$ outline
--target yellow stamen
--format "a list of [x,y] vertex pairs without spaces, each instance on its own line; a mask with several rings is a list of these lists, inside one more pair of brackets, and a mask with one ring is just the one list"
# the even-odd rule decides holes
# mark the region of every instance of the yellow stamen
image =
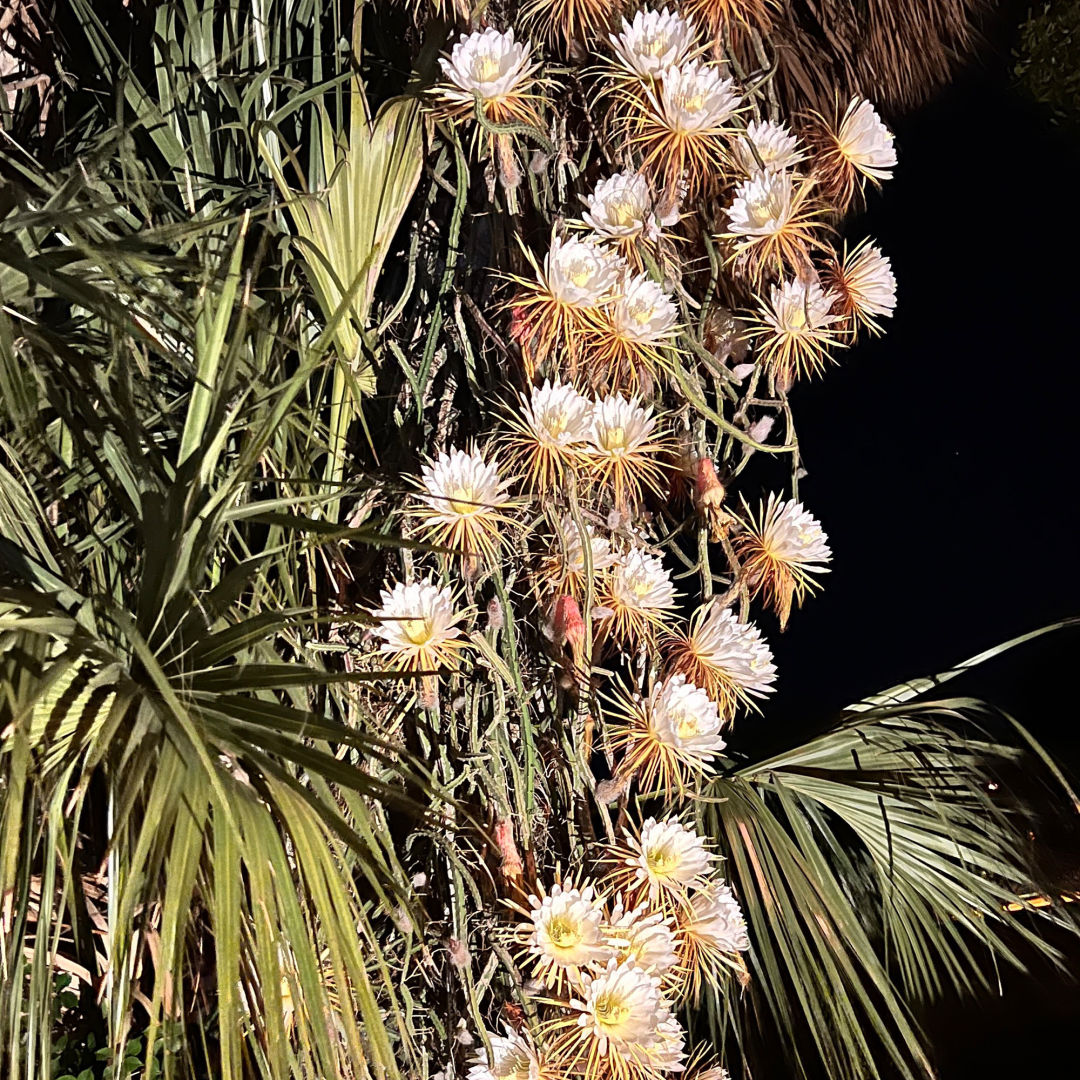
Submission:
[[482,55],[475,58],[472,67],[473,78],[478,82],[487,82],[492,80],[500,74],[500,64],[498,59],[490,55]]
[[678,865],[680,860],[677,853],[666,847],[660,847],[646,853],[646,864],[650,872],[658,876],[664,876],[670,874]]
[[451,494],[449,505],[452,511],[457,514],[465,515],[474,513],[481,509],[476,498],[476,493],[471,489],[460,487],[455,489]]
[[592,277],[592,268],[587,264],[583,262],[576,262],[567,268],[567,275],[574,284],[579,288],[583,288],[588,284]]
[[642,52],[646,55],[657,57],[667,50],[668,46],[668,34],[660,33],[655,35],[646,37],[642,42]]
[[433,627],[428,619],[406,619],[401,622],[402,630],[407,639],[414,645],[420,646],[430,641],[433,635]]
[[684,713],[679,716],[676,726],[676,731],[680,739],[693,737],[699,734],[699,725],[698,718],[688,713]]
[[580,924],[561,916],[555,916],[547,925],[548,934],[552,944],[559,948],[571,948],[581,943],[582,937]]
[[596,1019],[605,1026],[616,1027],[623,1023],[629,1011],[625,1003],[612,995],[602,995],[597,999],[594,1007]]
[[631,198],[625,198],[609,203],[607,208],[609,220],[614,224],[620,226],[626,226],[636,223],[641,217],[639,210]]
[[604,449],[610,452],[616,452],[627,448],[626,430],[621,426],[617,426],[603,431],[601,438],[601,443]]

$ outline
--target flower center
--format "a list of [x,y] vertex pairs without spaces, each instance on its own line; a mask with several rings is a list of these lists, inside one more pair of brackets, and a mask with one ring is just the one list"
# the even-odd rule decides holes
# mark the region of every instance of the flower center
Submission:
[[658,876],[665,876],[671,874],[677,867],[680,861],[679,854],[666,844],[650,849],[645,855],[646,865],[651,874]]
[[680,739],[685,739],[695,737],[700,734],[700,727],[698,717],[692,713],[687,711],[683,711],[674,716],[676,733]]
[[515,1050],[504,1066],[505,1071],[496,1075],[503,1075],[514,1080],[529,1080],[531,1060],[525,1050]]
[[585,261],[578,260],[570,264],[566,269],[567,277],[579,288],[584,288],[591,281],[593,274],[593,268]]
[[450,493],[449,505],[454,514],[465,515],[474,513],[478,510],[476,492],[471,488],[459,486]]
[[501,65],[499,59],[491,54],[477,56],[474,60],[472,66],[473,78],[479,83],[488,82],[496,78],[500,73]]
[[748,218],[754,228],[763,228],[772,221],[776,221],[781,218],[783,209],[780,198],[771,192],[766,192],[752,200],[748,200],[746,204]]
[[787,329],[798,332],[804,330],[808,325],[808,321],[806,311],[803,305],[799,304],[790,313],[787,320]]
[[601,437],[601,444],[604,449],[610,452],[618,452],[627,450],[627,437],[625,428],[622,426],[614,426],[603,430]]
[[557,413],[553,414],[548,414],[544,419],[545,427],[548,434],[553,437],[557,437],[563,434],[566,430],[569,424],[569,417],[564,413]]
[[622,227],[637,223],[640,218],[640,214],[635,201],[632,197],[624,195],[613,198],[607,205],[607,215],[610,222],[614,225]]
[[602,1025],[608,1027],[618,1027],[625,1021],[630,1010],[624,1000],[618,997],[613,993],[607,993],[599,996],[596,1000],[594,1010],[597,1021]]
[[419,646],[428,643],[433,635],[433,628],[430,620],[426,618],[403,619],[401,625],[402,631],[411,644]]
[[640,299],[636,299],[627,305],[627,310],[632,320],[640,326],[644,326],[648,324],[654,316],[655,308],[645,300]]
[[563,915],[552,917],[547,926],[548,935],[553,945],[562,949],[572,948],[580,943],[582,939],[581,927],[579,923]]
[[682,94],[680,104],[683,112],[689,114],[696,114],[701,112],[705,104],[705,94],[702,90],[698,90],[695,94]]

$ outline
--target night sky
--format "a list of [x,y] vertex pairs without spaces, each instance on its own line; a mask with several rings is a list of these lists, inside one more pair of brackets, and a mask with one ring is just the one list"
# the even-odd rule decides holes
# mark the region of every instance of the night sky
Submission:
[[[1074,478],[1080,437],[1076,416],[1080,379],[1074,322],[1080,312],[1074,261],[1080,249],[1080,216],[1075,212],[1080,136],[1050,125],[1045,113],[1009,86],[1006,55],[1000,46],[933,103],[895,124],[900,166],[861,220],[844,229],[851,241],[874,235],[893,262],[898,281],[898,311],[884,339],[860,345],[823,379],[796,390],[793,403],[808,474],[799,493],[830,535],[835,560],[822,594],[795,615],[786,635],[769,634],[782,678],[763,721],[782,731],[823,723],[838,707],[910,677],[937,672],[988,647],[1052,621],[1080,613]],[[1080,992],[1041,967],[1034,977],[1005,976],[1005,997],[942,1005],[923,1020],[933,1034],[942,1080],[1058,1071],[1060,1055],[1074,1063]],[[1075,688],[1080,656],[1080,629],[1025,646],[949,687],[1000,704],[1034,732],[1076,779],[1080,774],[1080,737]],[[1080,951],[1074,946],[1071,968],[1080,973]]]

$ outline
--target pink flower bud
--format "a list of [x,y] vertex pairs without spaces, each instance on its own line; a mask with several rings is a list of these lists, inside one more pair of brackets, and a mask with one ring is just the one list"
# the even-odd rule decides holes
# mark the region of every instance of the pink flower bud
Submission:
[[500,865],[503,875],[509,879],[520,880],[523,874],[523,863],[515,841],[512,819],[508,817],[496,820],[493,831],[493,838],[500,855]]
[[568,645],[576,656],[583,646],[585,639],[585,625],[578,602],[571,595],[562,595],[556,600],[553,617],[553,638],[556,645]]
[[717,475],[712,460],[706,457],[697,458],[695,473],[695,495],[698,507],[702,511],[714,508],[719,508],[725,498],[726,492]]
[[463,969],[469,967],[470,959],[468,949],[465,943],[458,939],[452,937],[447,940],[447,948],[451,963],[458,968]]

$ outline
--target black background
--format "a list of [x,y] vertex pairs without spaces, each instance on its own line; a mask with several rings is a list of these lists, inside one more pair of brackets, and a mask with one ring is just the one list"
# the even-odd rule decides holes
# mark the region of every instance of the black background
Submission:
[[[1080,137],[1050,123],[1047,113],[1010,85],[1009,28],[995,32],[977,65],[929,105],[893,123],[900,160],[895,176],[844,231],[852,242],[873,235],[891,258],[898,281],[898,309],[885,338],[861,344],[817,382],[796,387],[793,401],[806,468],[800,495],[828,532],[835,558],[823,592],[794,615],[786,635],[766,627],[781,675],[777,693],[760,721],[781,731],[818,726],[845,704],[914,676],[938,672],[988,647],[1058,619],[1080,614],[1075,470],[1080,442],[1076,413],[1080,382],[1080,352],[1074,327],[1080,320]],[[1027,978],[1003,971],[1003,996],[937,1005],[921,1018],[933,1040],[942,1080],[1006,1075],[1075,1074],[1080,989],[1041,964]],[[1009,653],[951,685],[949,689],[992,700],[1023,722],[1075,777],[1080,773],[1080,738],[1076,688],[1080,666],[1080,630],[1067,630]],[[1070,967],[1080,973],[1080,951],[1073,945]]]

